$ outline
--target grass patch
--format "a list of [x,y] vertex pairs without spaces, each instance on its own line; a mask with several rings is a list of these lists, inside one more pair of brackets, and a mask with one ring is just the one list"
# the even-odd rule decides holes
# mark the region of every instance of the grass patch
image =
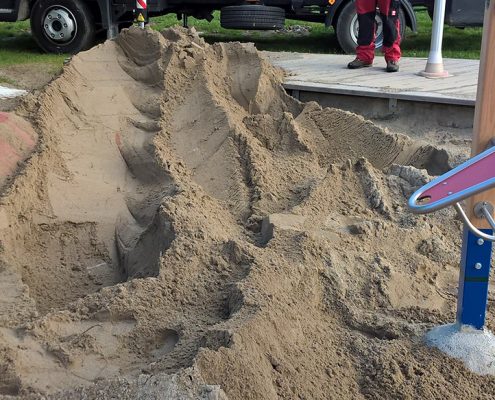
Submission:
[[13,86],[17,86],[18,85],[16,81],[8,77],[0,75],[0,84],[8,84]]
[[[195,27],[197,31],[201,32],[207,42],[226,41],[254,42],[259,50],[323,53],[328,54],[343,54],[338,44],[336,36],[332,28],[326,28],[322,23],[314,23],[291,20],[286,20],[286,26],[301,25],[309,27],[310,31],[306,36],[283,32],[240,31],[223,29],[220,25],[219,13],[215,12],[215,19],[210,23],[190,17],[188,26]],[[444,32],[443,49],[443,57],[474,59],[479,59],[480,55],[482,28],[471,28],[461,29],[445,26]],[[410,57],[427,57],[431,41],[432,23],[426,9],[419,9],[416,13],[418,24],[416,35],[407,28],[406,37],[402,44],[403,56]],[[173,15],[152,18],[152,28],[158,30],[181,24]]]
[[[225,29],[220,26],[220,14],[218,11],[214,13],[214,19],[209,23],[203,20],[198,20],[192,17],[189,18],[189,26],[196,29],[208,43],[232,41],[247,42],[254,42],[259,50],[280,51],[325,53],[334,54],[341,54],[343,53],[339,46],[332,29],[328,29],[321,23],[315,23],[292,20],[286,20],[286,27],[298,25],[309,28],[309,34],[305,35],[296,34],[288,32],[231,30]],[[171,26],[182,25],[182,22],[177,20],[175,16],[170,15],[152,18],[151,25],[153,29],[160,30]]]
[[37,63],[51,64],[54,67],[60,68],[63,64],[63,60],[68,56],[43,53],[36,44],[31,35],[29,20],[20,22],[4,22],[0,23],[0,67],[22,64]]
[[[221,28],[220,23],[219,12],[215,12],[214,19],[211,23],[193,18],[189,18],[189,26],[194,27],[201,33],[207,42],[228,41],[254,42],[259,50],[306,52],[333,54],[342,54],[332,28],[328,29],[321,23],[315,23],[287,20],[286,26],[297,25],[307,26],[310,32],[306,35],[283,32],[271,32],[228,30]],[[62,55],[45,54],[37,46],[31,35],[29,21],[10,23],[0,23],[0,67],[6,67],[14,65],[36,63],[48,64],[55,71],[60,69],[66,56]],[[450,27],[445,27],[443,53],[444,57],[479,59],[480,53],[482,28],[467,28],[462,30]],[[429,51],[431,28],[431,21],[426,11],[421,9],[417,12],[418,24],[418,33],[414,34],[408,30],[406,38],[402,45],[403,55],[411,57],[426,57]],[[182,24],[174,15],[151,18],[151,27],[156,30],[161,30],[168,27]]]
[[[443,48],[442,52],[444,57],[451,58],[479,59],[480,55],[482,34],[482,28],[469,28],[461,29],[445,26],[443,40]],[[403,55],[411,57],[427,57],[430,45],[432,29],[432,25],[431,20],[426,10],[420,10],[416,12],[418,23],[418,31],[415,35],[408,30],[406,38],[402,44]]]

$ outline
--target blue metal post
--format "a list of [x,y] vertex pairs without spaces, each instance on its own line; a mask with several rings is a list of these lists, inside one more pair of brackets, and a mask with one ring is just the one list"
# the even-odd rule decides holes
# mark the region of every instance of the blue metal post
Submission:
[[[489,278],[492,244],[488,241],[484,241],[476,236],[464,226],[461,260],[461,269],[459,281],[459,288],[457,310],[457,321],[464,325],[470,325],[478,329],[483,329],[484,325],[488,294],[488,282]],[[492,229],[479,229],[484,232],[491,235]]]

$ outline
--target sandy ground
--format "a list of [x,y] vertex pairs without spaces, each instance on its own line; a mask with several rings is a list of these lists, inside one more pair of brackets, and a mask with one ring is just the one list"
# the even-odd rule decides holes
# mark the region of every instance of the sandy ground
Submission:
[[[40,63],[35,63],[33,64],[29,64],[10,66],[6,66],[0,67],[0,77],[1,85],[10,88],[25,90],[29,90],[33,93],[37,93],[60,73],[59,69],[51,65]],[[0,112],[4,112],[11,111],[18,107],[20,103],[20,98],[3,98],[0,95]]]
[[[4,185],[0,213],[0,398],[97,399],[489,399],[495,397],[495,378],[471,374],[462,364],[423,344],[424,333],[434,325],[454,321],[461,224],[450,209],[431,216],[413,216],[405,208],[406,198],[432,175],[448,170],[448,152],[427,143],[385,130],[357,115],[311,103],[303,104],[286,95],[281,85],[282,73],[263,60],[253,46],[236,43],[208,45],[193,33],[177,29],[160,33],[130,29],[117,39],[75,56],[57,79],[39,93],[27,97],[11,116],[29,122],[38,140],[35,152]],[[492,328],[495,320],[489,311],[488,326]]]

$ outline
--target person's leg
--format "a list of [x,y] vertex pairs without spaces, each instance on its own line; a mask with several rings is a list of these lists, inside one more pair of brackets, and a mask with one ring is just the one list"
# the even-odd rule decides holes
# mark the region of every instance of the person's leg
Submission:
[[385,56],[385,60],[387,61],[387,70],[391,72],[398,70],[398,63],[401,57],[400,42],[400,21],[398,16],[400,5],[400,0],[378,0],[378,6],[380,10],[380,15],[383,22],[383,34],[384,38],[383,43],[383,52]]
[[355,2],[359,25],[358,40],[357,38],[358,45],[356,48],[356,58],[368,64],[372,64],[374,58],[375,42],[375,23],[376,7],[377,3],[376,0],[356,0]]

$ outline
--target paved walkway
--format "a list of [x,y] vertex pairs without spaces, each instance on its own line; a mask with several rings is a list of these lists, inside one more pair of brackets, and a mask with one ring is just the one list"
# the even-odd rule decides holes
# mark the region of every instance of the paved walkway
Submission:
[[439,79],[428,79],[418,75],[419,71],[424,70],[426,63],[426,58],[402,58],[399,73],[386,73],[383,57],[376,57],[374,67],[357,70],[350,70],[346,68],[347,63],[352,60],[353,56],[343,55],[311,54],[276,52],[263,52],[272,63],[283,68],[290,74],[286,79],[284,84],[287,89],[362,96],[390,98],[405,100],[452,104],[474,106],[476,97],[479,60],[444,59],[445,68],[452,76],[447,78]]

